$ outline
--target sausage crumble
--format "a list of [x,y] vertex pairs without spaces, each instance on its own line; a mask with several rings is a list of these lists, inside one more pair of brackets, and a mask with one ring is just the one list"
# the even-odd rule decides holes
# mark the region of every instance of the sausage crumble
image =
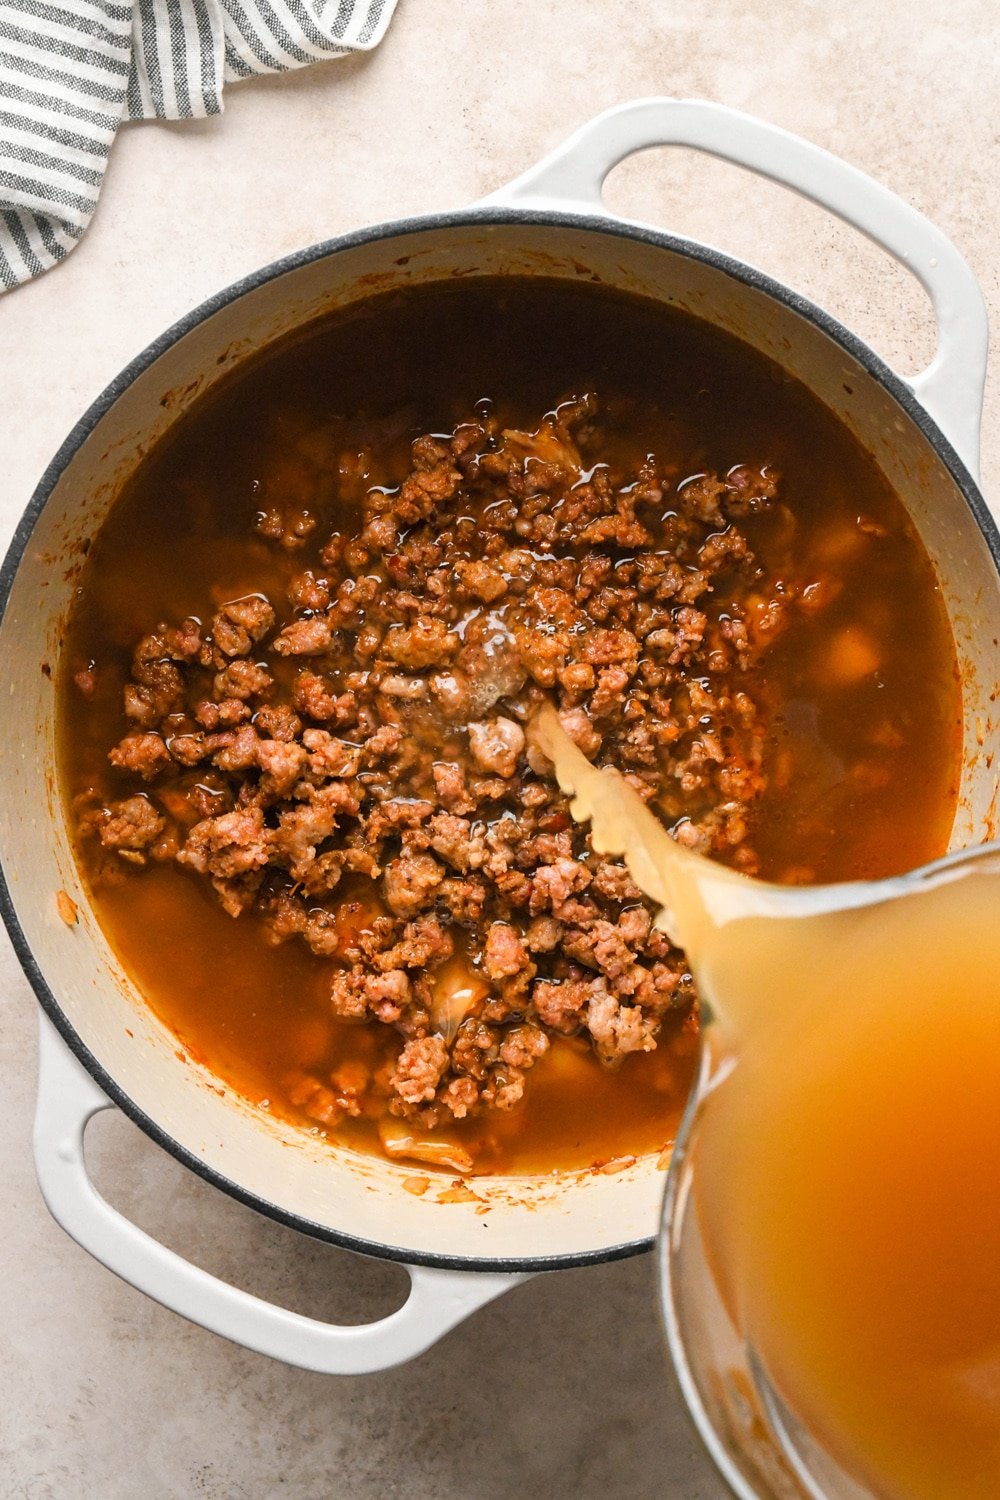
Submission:
[[[755,610],[762,574],[739,522],[776,504],[779,478],[766,464],[685,478],[655,456],[624,473],[596,457],[599,405],[591,395],[561,403],[531,431],[501,430],[487,407],[446,435],[423,435],[412,444],[412,468],[400,485],[372,485],[335,533],[321,536],[307,507],[271,505],[256,518],[256,538],[302,559],[283,598],[253,592],[191,618],[158,624],[135,645],[122,708],[129,728],[109,754],[123,794],[111,801],[94,792],[76,799],[79,828],[112,869],[138,876],[150,862],[172,862],[209,886],[233,919],[254,912],[272,944],[302,943],[329,963],[329,1005],[337,1018],[396,1031],[400,1050],[391,1068],[329,1080],[304,1072],[288,1082],[293,1102],[324,1125],[375,1104],[427,1131],[485,1109],[509,1110],[558,1035],[584,1035],[606,1067],[654,1047],[665,1014],[691,1010],[696,1000],[683,955],[652,927],[652,910],[619,861],[595,854],[543,760],[526,745],[524,724],[542,695],[554,700],[568,733],[593,762],[617,766],[683,842],[753,871],[749,813],[764,787],[762,713],[747,687],[747,669],[772,623]],[[94,691],[88,671],[76,677],[81,694]]]

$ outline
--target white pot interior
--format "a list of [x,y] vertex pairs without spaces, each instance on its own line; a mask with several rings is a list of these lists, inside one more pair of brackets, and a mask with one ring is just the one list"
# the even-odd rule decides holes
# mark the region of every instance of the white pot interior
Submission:
[[[13,906],[41,977],[86,1049],[137,1109],[193,1158],[255,1198],[333,1234],[387,1246],[402,1256],[462,1260],[598,1257],[610,1250],[649,1241],[656,1233],[664,1173],[650,1157],[619,1171],[536,1178],[475,1179],[473,1201],[438,1203],[439,1188],[417,1198],[401,1187],[414,1170],[332,1149],[250,1107],[182,1054],[175,1039],[143,1004],[100,931],[78,880],[55,780],[54,687],[42,664],[54,664],[85,541],[99,527],[123,476],[182,412],[244,357],[320,313],[385,288],[460,274],[542,275],[592,278],[681,306],[746,340],[805,383],[854,431],[904,499],[936,568],[949,612],[963,671],[965,747],[961,797],[952,846],[994,837],[998,782],[986,750],[998,731],[994,695],[1000,619],[1000,584],[990,550],[962,493],[927,438],[880,383],[814,323],[762,290],[696,258],[647,241],[580,225],[470,222],[402,230],[333,251],[266,282],[221,307],[160,354],[114,401],[59,477],[25,547],[0,630],[0,649],[9,707],[1,726],[0,843]],[[71,929],[58,916],[55,893],[62,888],[79,904],[81,922]]]

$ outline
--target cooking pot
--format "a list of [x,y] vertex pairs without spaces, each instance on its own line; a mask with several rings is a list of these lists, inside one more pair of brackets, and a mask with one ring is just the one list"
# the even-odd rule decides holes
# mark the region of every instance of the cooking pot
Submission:
[[[958,650],[964,682],[965,753],[954,847],[992,836],[998,784],[986,746],[995,744],[995,640],[1000,634],[1000,537],[975,483],[987,340],[985,306],[971,271],[945,236],[900,199],[847,164],[781,130],[715,104],[664,98],[632,102],[598,117],[522,178],[467,210],[392,223],[340,237],[279,261],[205,302],[145,350],[94,403],[54,458],[17,530],[0,578],[0,654],[7,710],[1,726],[0,838],[4,920],[42,1008],[39,1095],[34,1147],[42,1193],[59,1224],[106,1266],[164,1304],[237,1342],[300,1366],[343,1374],[383,1368],[421,1352],[464,1316],[530,1274],[627,1256],[651,1246],[665,1177],[654,1159],[641,1159],[617,1172],[473,1180],[474,1199],[439,1202],[436,1188],[417,1198],[402,1187],[412,1168],[332,1149],[243,1102],[191,1058],[144,1004],[96,922],[77,872],[57,786],[52,670],[88,538],[94,535],[136,461],[241,361],[312,319],[373,292],[462,274],[588,278],[684,308],[759,349],[805,385],[854,432],[903,499],[937,570]],[[917,379],[903,380],[827,314],[756,270],[702,245],[611,216],[601,205],[601,187],[610,168],[634,151],[666,143],[696,148],[780,181],[857,226],[915,273],[932,298],[940,336],[934,361]],[[83,1131],[93,1114],[114,1104],[191,1170],[263,1213],[323,1240],[407,1264],[412,1283],[409,1301],[388,1318],[364,1327],[334,1327],[277,1308],[217,1280],[161,1246],[111,1208],[89,1184],[83,1156]],[[64,890],[79,908],[75,926],[61,918],[55,897]]]

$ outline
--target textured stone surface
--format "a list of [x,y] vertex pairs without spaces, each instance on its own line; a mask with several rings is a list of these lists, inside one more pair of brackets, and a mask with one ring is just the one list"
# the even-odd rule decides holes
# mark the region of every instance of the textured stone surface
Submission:
[[[618,101],[655,92],[707,96],[748,110],[805,134],[891,184],[953,235],[977,271],[995,315],[1000,296],[994,196],[1000,163],[1000,12],[985,0],[879,0],[878,6],[832,7],[817,0],[721,0],[701,8],[652,0],[402,1],[387,40],[374,57],[232,88],[222,121],[126,128],[117,144],[95,226],[66,266],[0,302],[2,525],[8,534],[47,461],[83,407],[151,337],[217,287],[306,242],[383,218],[461,204],[513,177],[587,117]],[[116,1281],[55,1229],[36,1191],[28,1152],[35,1069],[32,997],[5,942],[2,946],[0,1222],[4,1224],[0,1322],[0,1495],[11,1500],[271,1500],[510,1500],[514,1497],[721,1500],[722,1493],[672,1396],[661,1352],[649,1259],[535,1280],[481,1313],[417,1364],[382,1376],[341,1381],[290,1371],[190,1327]],[[618,169],[606,190],[613,206],[741,253],[823,302],[902,368],[918,368],[933,341],[922,294],[881,255],[817,211],[734,170],[680,153],[653,152]],[[317,1246],[261,1220],[192,1179],[120,1118],[99,1123],[91,1150],[96,1177],[111,1200],[203,1265],[300,1310],[360,1320],[399,1299],[402,1273]],[[988,494],[1000,485],[1000,411],[993,379],[987,399],[983,471]]]

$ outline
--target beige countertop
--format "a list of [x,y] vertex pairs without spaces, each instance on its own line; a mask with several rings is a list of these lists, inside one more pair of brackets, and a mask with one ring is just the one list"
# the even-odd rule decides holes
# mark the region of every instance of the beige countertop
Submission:
[[[1000,172],[1000,10],[988,0],[884,0],[838,8],[812,0],[721,0],[699,7],[647,0],[404,1],[376,55],[230,88],[222,120],[123,128],[92,229],[65,266],[0,301],[0,510],[5,542],[49,458],[89,401],[154,335],[213,291],[265,262],[313,241],[381,219],[464,204],[517,174],[589,116],[628,98],[661,92],[718,99],[802,133],[890,184],[953,236],[976,270],[995,318],[1000,302],[996,185]],[[416,1364],[379,1376],[340,1380],[297,1372],[234,1348],[160,1309],[89,1260],[47,1217],[29,1160],[36,1044],[33,997],[4,938],[0,995],[0,1223],[0,1498],[15,1500],[515,1500],[544,1495],[549,1500],[720,1500],[724,1491],[699,1451],[667,1381],[655,1311],[653,1262],[646,1258],[534,1280],[474,1317]],[[932,345],[928,308],[916,286],[874,249],[800,200],[716,163],[662,150],[626,164],[607,184],[613,206],[745,256],[820,301],[902,369],[917,369]],[[403,1273],[308,1241],[257,1217],[193,1178],[120,1117],[101,1117],[90,1155],[101,1190],[145,1227],[215,1272],[306,1313],[367,1319],[398,1295]],[[1000,495],[1000,407],[994,378],[988,391],[983,464],[986,493]]]

